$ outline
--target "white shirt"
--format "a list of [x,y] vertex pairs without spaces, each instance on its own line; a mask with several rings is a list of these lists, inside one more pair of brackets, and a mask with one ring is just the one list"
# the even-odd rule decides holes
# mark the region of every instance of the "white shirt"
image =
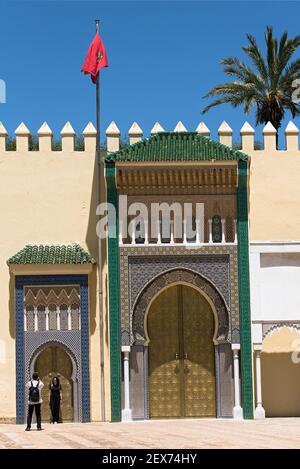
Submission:
[[31,402],[28,398],[28,403],[31,404],[40,404],[44,401],[42,401],[42,397],[41,392],[44,386],[43,382],[40,380],[31,380],[26,384],[26,388],[28,388],[28,390],[31,386],[31,382],[35,388],[38,384],[39,394],[40,398],[38,402]]

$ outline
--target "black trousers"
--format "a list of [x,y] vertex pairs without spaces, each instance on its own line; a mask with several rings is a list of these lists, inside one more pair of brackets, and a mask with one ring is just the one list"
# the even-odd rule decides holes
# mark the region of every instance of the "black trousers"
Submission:
[[32,417],[34,409],[35,411],[37,423],[37,428],[41,428],[41,404],[29,404],[28,406],[27,423],[27,427],[31,428]]
[[59,423],[60,421],[60,415],[59,417],[60,411],[60,399],[55,399],[52,397],[50,401],[50,406],[52,417],[52,422],[55,423],[55,422]]

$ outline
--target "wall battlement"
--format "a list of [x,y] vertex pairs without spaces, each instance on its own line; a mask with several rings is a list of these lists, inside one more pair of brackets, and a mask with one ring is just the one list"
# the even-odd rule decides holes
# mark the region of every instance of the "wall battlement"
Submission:
[[[269,154],[274,152],[282,154],[284,152],[300,152],[298,136],[299,136],[299,130],[291,120],[285,130],[286,150],[276,150],[276,130],[269,121],[263,129],[263,149],[255,149],[255,131],[248,122],[245,122],[240,131],[241,143],[241,151],[251,154],[254,152],[258,154],[265,152]],[[114,120],[106,130],[107,144],[107,148],[108,152],[114,152],[120,149],[120,132]],[[233,132],[227,122],[223,121],[218,130],[219,142],[232,148],[233,142]],[[138,124],[134,122],[128,132],[129,140],[131,145],[143,139],[143,131]],[[210,130],[203,121],[196,127],[196,132],[206,137],[210,137]],[[165,131],[158,121],[156,122],[150,133],[153,135],[159,132]],[[186,132],[187,130],[180,120],[174,129],[174,132]]]
[[[52,140],[53,134],[51,129],[45,121],[44,123],[39,129],[37,133],[38,137],[38,147],[39,145],[38,153],[47,153],[52,152]],[[15,153],[19,153],[28,152],[30,147],[29,148],[30,131],[23,122],[15,129],[16,143],[16,149]],[[61,131],[61,153],[73,152],[75,149],[75,132],[70,122],[67,122]],[[93,124],[89,122],[82,133],[84,141],[84,151],[89,152],[95,152],[96,146],[96,139],[97,133]],[[0,121],[0,152],[14,153],[11,151],[7,151],[6,140],[7,142],[8,133],[3,124]]]
[[[46,123],[38,130],[39,151],[29,151],[30,133],[24,123],[16,129],[16,151],[6,151],[7,133],[3,125],[0,125],[0,198],[1,229],[0,238],[0,332],[0,373],[8,379],[0,383],[1,398],[0,407],[0,418],[14,419],[16,415],[16,405],[15,386],[10,385],[16,381],[15,334],[15,304],[14,297],[15,273],[10,270],[5,261],[29,244],[38,245],[57,245],[78,244],[97,260],[96,209],[98,201],[96,147],[96,130],[91,123],[83,130],[85,151],[74,151],[75,132],[68,122],[61,132],[61,151],[51,151],[52,131]],[[100,420],[101,401],[101,386],[99,352],[100,354],[99,311],[97,289],[97,268],[89,273],[89,315],[90,332],[89,347],[93,360],[93,371],[91,375],[91,415],[94,420]],[[39,275],[48,273],[43,266],[30,264],[26,273],[30,275]],[[60,275],[75,267],[55,264],[51,273]],[[103,286],[104,296],[103,302],[106,303],[105,291]],[[105,280],[105,266],[103,276]]]
[[[240,130],[241,146],[240,150],[251,155],[254,151],[257,155],[263,153],[273,154],[293,153],[300,153],[299,142],[299,130],[291,120],[284,131],[285,137],[285,150],[276,150],[276,130],[269,121],[263,129],[263,138],[262,140],[263,148],[256,149],[255,144],[255,131],[247,121]],[[49,153],[53,151],[52,146],[52,140],[53,134],[51,129],[46,122],[37,131],[38,139],[38,153]],[[21,153],[30,151],[30,131],[23,122],[15,129],[16,143],[16,149],[15,153]],[[69,153],[75,151],[75,132],[70,122],[67,122],[61,131],[61,153]],[[114,121],[106,128],[107,148],[108,153],[120,150],[120,139],[121,133]],[[82,133],[84,144],[84,152],[94,152],[96,148],[96,139],[97,133],[93,124],[89,122]],[[233,142],[233,131],[225,120],[224,120],[218,129],[219,142],[232,148]],[[132,144],[142,141],[144,133],[138,124],[134,122],[128,131],[129,143]],[[7,147],[7,143],[8,132],[0,121],[0,152],[8,152]],[[196,132],[206,137],[210,137],[210,130],[203,121],[196,127]],[[157,121],[150,132],[150,136],[166,130]],[[182,122],[179,121],[173,131],[176,132],[184,132],[188,131]],[[13,153],[10,149],[8,153]]]

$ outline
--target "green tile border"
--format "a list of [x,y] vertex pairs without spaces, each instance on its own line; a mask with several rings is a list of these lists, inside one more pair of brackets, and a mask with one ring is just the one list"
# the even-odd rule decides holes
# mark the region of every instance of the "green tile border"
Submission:
[[[250,308],[249,254],[248,217],[248,196],[247,189],[248,165],[246,161],[240,160],[238,164],[237,216],[238,254],[239,294],[240,320],[241,352],[242,395],[244,419],[253,419],[253,398],[252,365],[251,325]],[[118,236],[112,237],[108,236],[108,243],[109,314],[110,340],[111,393],[111,418],[113,422],[121,420],[121,383],[120,320],[120,280]],[[115,165],[106,161],[107,202],[114,205],[118,215],[118,195],[115,180]],[[112,228],[115,221],[109,220],[109,226]],[[118,219],[115,224],[118,225]]]
[[251,331],[250,294],[249,261],[249,246],[248,223],[248,165],[246,161],[239,160],[238,165],[237,213],[238,256],[239,285],[240,325],[241,359],[242,397],[243,414],[245,419],[253,419],[253,391],[252,368],[252,354]]
[[[120,280],[119,257],[118,224],[118,196],[115,179],[115,165],[107,162],[105,167],[106,171],[105,173],[107,188],[107,202],[113,205],[116,210],[116,218],[115,220],[108,217],[109,234],[108,237],[108,278],[109,326],[110,350],[110,368],[111,390],[111,418],[112,422],[116,422],[121,421],[121,345],[120,306]],[[112,236],[115,232],[116,236]]]

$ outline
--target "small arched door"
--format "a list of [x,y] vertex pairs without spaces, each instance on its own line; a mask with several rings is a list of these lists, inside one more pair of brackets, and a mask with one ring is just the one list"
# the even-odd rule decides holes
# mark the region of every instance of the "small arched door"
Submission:
[[149,390],[150,418],[216,417],[215,375],[214,348],[213,342],[214,330],[214,315],[210,305],[203,295],[194,288],[184,285],[175,285],[167,288],[154,300],[150,307],[147,320],[147,324],[149,340]]
[[58,375],[62,387],[63,401],[61,407],[61,418],[63,422],[72,422],[74,419],[74,407],[72,373],[73,375],[73,365],[71,359],[65,350],[60,346],[51,345],[42,350],[36,359],[34,368],[39,374],[40,378],[44,384],[42,410],[42,421],[48,422],[51,420],[49,402],[49,386],[53,377]]
[[262,377],[262,402],[266,413],[266,417],[300,417],[300,364],[297,360],[298,356],[294,357],[293,353],[299,346],[299,342],[300,338],[298,330],[284,326],[273,331],[264,338],[261,357]]

